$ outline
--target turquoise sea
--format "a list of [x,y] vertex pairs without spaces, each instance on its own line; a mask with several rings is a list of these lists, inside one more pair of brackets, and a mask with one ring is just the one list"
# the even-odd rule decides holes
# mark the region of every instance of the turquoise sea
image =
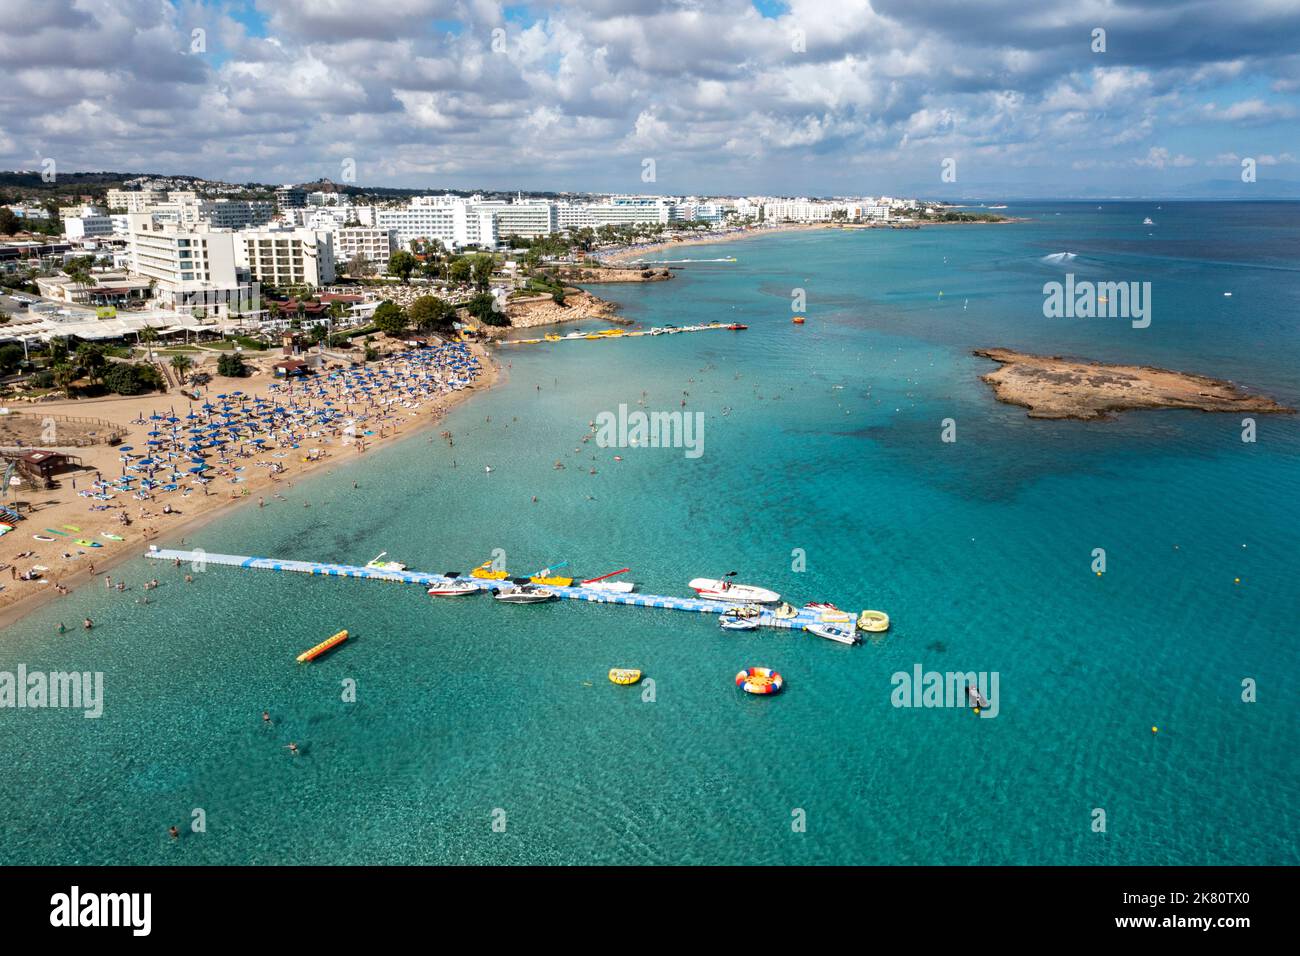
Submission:
[[[854,649],[793,632],[724,633],[707,616],[566,602],[519,608],[477,597],[436,603],[416,587],[210,567],[187,586],[180,570],[136,560],[113,572],[136,584],[158,574],[150,605],[88,587],[3,631],[0,669],[103,671],[106,702],[101,720],[66,711],[0,710],[0,864],[430,863],[435,864],[1294,864],[1300,861],[1300,760],[1298,756],[1300,424],[1294,416],[1259,417],[1257,442],[1243,443],[1240,416],[1141,411],[1105,423],[1041,422],[994,400],[971,349],[994,346],[1176,368],[1236,380],[1300,406],[1300,204],[1148,203],[1011,205],[1022,224],[896,231],[792,233],[677,251],[684,265],[673,282],[600,288],[639,323],[741,320],[749,330],[502,348],[503,382],[450,415],[455,447],[421,434],[284,490],[288,501],[238,509],[186,542],[210,551],[361,564],[382,550],[418,570],[468,569],[501,548],[518,574],[564,560],[589,576],[629,565],[641,591],[684,595],[687,579],[731,571],[790,597],[887,610],[893,630]],[[1044,319],[1042,285],[1071,271],[1080,279],[1151,281],[1154,319],[1146,330],[1117,319]],[[590,420],[619,406],[669,411],[704,413],[704,453],[582,444]],[[890,675],[922,669],[998,673],[998,716],[984,720],[965,708],[894,708]],[[739,695],[732,676],[749,664],[780,669],[787,688],[773,699]],[[346,626],[354,638],[309,668],[294,664],[297,653]],[[654,681],[653,697],[606,681],[610,666],[638,666]],[[791,325],[791,290],[806,290],[808,323]],[[207,832],[189,832],[194,808],[203,809]],[[946,418],[956,421],[957,442],[940,441]],[[1106,574],[1092,571],[1095,548],[1105,549]]]

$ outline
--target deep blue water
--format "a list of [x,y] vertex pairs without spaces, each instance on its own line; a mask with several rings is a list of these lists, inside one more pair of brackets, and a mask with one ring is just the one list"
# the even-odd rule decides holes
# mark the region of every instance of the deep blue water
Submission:
[[[418,436],[286,490],[287,502],[233,512],[189,541],[211,551],[362,564],[381,549],[421,570],[469,569],[501,547],[520,574],[564,559],[588,575],[630,565],[642,591],[683,595],[688,578],[734,570],[791,598],[888,610],[892,631],[855,649],[790,632],[722,633],[709,617],[573,603],[507,608],[481,598],[433,603],[419,588],[211,567],[186,586],[179,571],[136,561],[116,571],[127,579],[164,578],[150,606],[88,588],[11,626],[0,639],[0,668],[103,670],[106,714],[0,710],[0,863],[974,863],[1193,864],[1296,863],[1300,781],[1296,721],[1300,439],[1295,416],[1259,417],[1257,442],[1242,443],[1240,417],[1175,411],[1131,413],[1105,423],[1040,422],[993,400],[973,348],[995,346],[1169,367],[1229,378],[1300,405],[1300,205],[1164,203],[1011,205],[1024,224],[897,231],[796,233],[682,250],[671,258],[737,257],[737,263],[688,263],[673,282],[601,289],[644,324],[742,320],[750,330],[502,348],[503,383],[451,413],[456,447]],[[1154,319],[1146,330],[1117,319],[1044,319],[1042,285],[1070,271],[1082,279],[1151,281]],[[601,411],[682,409],[705,414],[704,455],[690,460],[678,449],[608,449],[580,441]],[[983,720],[965,708],[894,708],[891,674],[923,669],[998,673],[998,716]],[[754,664],[778,667],[788,684],[775,699],[738,696],[732,675]],[[654,701],[605,681],[610,666],[639,666],[654,682]],[[343,626],[354,636],[340,651],[304,669],[293,656]],[[169,841],[166,826],[185,826],[195,807],[206,811],[207,832]],[[791,325],[791,294],[806,290],[808,323]],[[94,635],[53,633],[89,613]],[[1106,574],[1092,572],[1094,548],[1106,550]],[[340,700],[343,680],[356,680],[356,703]],[[951,418],[958,441],[941,442],[941,421]],[[1256,682],[1257,702],[1241,701],[1244,679]]]

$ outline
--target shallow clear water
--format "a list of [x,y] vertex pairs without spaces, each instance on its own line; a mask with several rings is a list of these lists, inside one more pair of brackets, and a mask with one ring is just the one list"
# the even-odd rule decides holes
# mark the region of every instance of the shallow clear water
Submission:
[[[129,581],[163,578],[148,607],[89,587],[5,630],[0,668],[103,670],[106,713],[0,710],[0,863],[1295,863],[1300,792],[1296,740],[1300,430],[1294,417],[1260,417],[1258,443],[1243,444],[1237,416],[1146,411],[1105,423],[1037,422],[993,399],[971,348],[1001,346],[1179,368],[1240,381],[1300,404],[1300,243],[1296,204],[1139,204],[1012,206],[1027,224],[889,232],[790,234],[680,251],[671,258],[737,257],[737,263],[689,263],[672,283],[603,288],[640,322],[745,321],[749,331],[502,348],[503,383],[450,415],[455,447],[420,435],[285,490],[288,501],[234,511],[187,542],[210,551],[361,564],[380,551],[421,570],[468,569],[501,548],[518,574],[565,559],[587,576],[630,565],[641,591],[683,595],[688,578],[733,570],[792,599],[887,609],[895,624],[885,636],[853,649],[791,632],[721,633],[710,617],[577,603],[505,608],[479,596],[435,603],[415,587],[211,567],[187,586],[180,571],[138,560],[115,571]],[[1153,282],[1153,324],[1043,318],[1041,285],[1064,276]],[[703,412],[705,453],[581,444],[590,420],[644,396],[646,410]],[[982,720],[965,708],[894,708],[891,674],[924,670],[998,672],[998,716]],[[731,678],[749,664],[778,667],[788,684],[776,699],[739,696]],[[354,638],[310,668],[294,665],[294,655],[344,626]],[[604,679],[610,666],[637,666],[654,679],[654,701]],[[197,806],[206,812],[207,832],[169,840]],[[808,324],[790,324],[791,289],[807,290]],[[53,633],[91,614],[95,632]],[[1258,703],[1240,701],[1244,678],[1258,682]],[[1092,573],[1093,548],[1106,549],[1107,574]],[[956,420],[957,442],[939,441],[943,419]],[[344,679],[356,681],[356,703],[340,700]],[[1092,832],[1094,808],[1106,811],[1106,833]]]

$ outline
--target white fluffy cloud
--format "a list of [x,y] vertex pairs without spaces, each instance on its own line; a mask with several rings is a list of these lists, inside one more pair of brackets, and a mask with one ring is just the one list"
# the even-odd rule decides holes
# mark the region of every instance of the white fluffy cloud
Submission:
[[[228,6],[223,0],[0,0],[0,167],[30,168],[52,155],[62,168],[173,172],[270,182],[337,177],[342,159],[356,160],[358,180],[369,184],[639,190],[642,159],[654,157],[664,191],[794,190],[815,181],[824,192],[888,189],[937,180],[940,160],[956,156],[965,176],[996,178],[999,169],[1058,188],[1063,177],[1126,168],[1165,176],[1228,154],[1283,156],[1297,111],[1299,11],[1294,5],[1246,1],[1227,18],[1210,5],[1190,4],[1174,18],[1167,3],[1137,0],[1118,8],[1098,0],[1031,5],[1005,0],[792,0],[774,17],[743,0],[577,0],[521,11],[489,0],[253,0]],[[1091,53],[1091,29],[1107,28],[1108,52]],[[195,29],[203,30],[207,49],[191,52]]]

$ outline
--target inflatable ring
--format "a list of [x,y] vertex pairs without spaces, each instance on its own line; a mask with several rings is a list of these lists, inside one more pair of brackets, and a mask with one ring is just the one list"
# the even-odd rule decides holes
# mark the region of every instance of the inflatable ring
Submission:
[[885,612],[874,610],[864,610],[859,617],[857,624],[861,630],[876,633],[887,631],[890,626],[890,618]]
[[760,695],[775,694],[782,690],[784,682],[783,677],[776,671],[770,668],[762,667],[752,667],[741,671],[736,676],[735,680],[736,686],[750,694]]

